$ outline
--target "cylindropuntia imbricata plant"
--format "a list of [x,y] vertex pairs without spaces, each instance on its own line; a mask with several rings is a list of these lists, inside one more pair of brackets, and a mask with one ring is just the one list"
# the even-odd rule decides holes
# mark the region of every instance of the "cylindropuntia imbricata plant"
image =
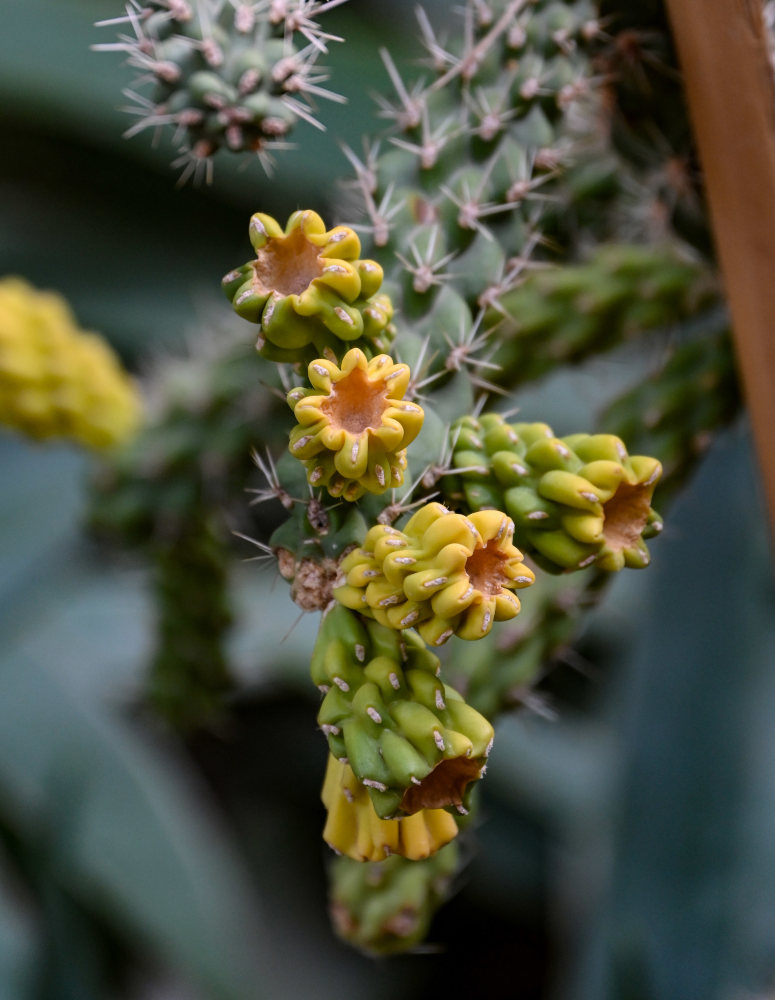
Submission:
[[[588,176],[575,138],[581,125],[599,120],[593,64],[610,46],[595,4],[585,0],[468,0],[458,32],[442,38],[422,11],[417,20],[433,75],[405,82],[389,54],[382,55],[396,95],[379,103],[391,131],[358,155],[345,151],[356,175],[342,209],[348,225],[328,226],[312,208],[295,211],[284,225],[259,211],[248,226],[256,258],[228,272],[221,283],[236,313],[254,326],[262,373],[283,393],[296,421],[276,456],[258,460],[267,482],[255,499],[280,502],[287,516],[266,547],[302,610],[323,612],[310,668],[322,698],[317,720],[330,750],[322,798],[329,813],[323,837],[342,856],[332,868],[332,911],[339,933],[367,951],[397,951],[420,940],[456,863],[455,837],[471,812],[493,742],[493,716],[511,706],[573,634],[578,616],[599,598],[611,573],[649,565],[647,540],[659,533],[660,458],[633,452],[624,425],[646,452],[650,427],[665,435],[666,415],[681,413],[676,385],[690,373],[715,381],[717,402],[675,419],[668,445],[671,483],[689,468],[707,437],[737,409],[730,353],[714,363],[690,342],[679,345],[665,371],[626,393],[609,408],[610,424],[557,437],[546,422],[511,423],[492,402],[527,381],[693,315],[718,339],[719,294],[706,266],[670,247],[613,247],[576,262],[586,231],[574,233],[572,223],[592,201],[613,218],[627,201],[607,166]],[[122,42],[132,61],[151,70],[159,90],[146,124],[172,122],[187,129],[189,155],[206,160],[219,148],[265,150],[303,109],[293,91],[316,93],[309,67],[328,39],[313,20],[334,3],[203,4],[198,9],[170,0],[131,9],[126,18],[137,38]],[[519,613],[521,589],[531,624],[495,654],[487,637]],[[446,681],[457,639],[476,643],[456,686]],[[189,542],[213,523],[192,503]],[[177,680],[183,699],[199,665],[182,663]],[[539,595],[530,587],[544,570],[560,583]],[[257,369],[232,397],[256,392]],[[289,40],[297,30],[309,46],[299,52]],[[212,705],[224,677],[209,682]],[[244,426],[233,447],[244,450]],[[394,916],[412,913],[405,927]]]

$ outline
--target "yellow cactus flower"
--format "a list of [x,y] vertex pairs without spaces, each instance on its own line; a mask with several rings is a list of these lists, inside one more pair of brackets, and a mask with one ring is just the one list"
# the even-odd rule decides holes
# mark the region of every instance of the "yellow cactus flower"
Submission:
[[413,515],[402,531],[382,524],[371,527],[362,546],[347,555],[341,564],[342,582],[333,593],[343,605],[371,616],[381,623],[395,629],[415,627],[426,642],[437,647],[454,634],[473,641],[489,633],[495,621],[509,620],[519,613],[520,603],[513,591],[533,584],[535,575],[522,561],[522,554],[513,544],[514,523],[505,513],[493,510],[480,511],[468,516],[451,512],[441,504],[431,502]]
[[38,291],[21,279],[9,278],[0,281],[0,422],[37,439],[69,438],[90,448],[103,449],[116,445],[133,434],[140,422],[141,400],[133,382],[108,344],[96,335],[80,330],[66,302],[54,293]]
[[358,780],[348,764],[330,755],[321,797],[328,812],[323,834],[324,840],[336,851],[358,861],[381,861],[391,854],[397,854],[411,860],[419,860],[429,857],[458,835],[458,826],[453,816],[444,809],[422,809],[407,817],[389,820],[379,819],[366,789]]
[[307,468],[308,481],[314,486],[324,486],[334,496],[354,501],[367,492],[378,494],[402,484],[406,465],[405,450],[421,430],[424,414],[422,407],[403,398],[409,382],[410,370],[406,364],[396,364],[388,355],[379,355],[369,360],[359,348],[352,348],[344,357],[340,367],[325,359],[316,359],[307,367],[312,388],[295,388],[288,393],[287,400],[299,422],[291,433],[289,449]]
[[253,214],[250,224],[250,238],[256,252],[256,259],[230,272],[223,278],[222,285],[236,312],[244,318],[261,326],[256,349],[272,360],[294,362],[304,360],[306,349],[315,344],[319,353],[334,340],[353,341],[364,338],[374,343],[387,329],[393,314],[389,297],[377,293],[383,278],[382,268],[374,260],[360,260],[360,240],[352,229],[340,225],[328,231],[318,213],[302,209],[291,215],[284,229],[274,218],[263,213]]

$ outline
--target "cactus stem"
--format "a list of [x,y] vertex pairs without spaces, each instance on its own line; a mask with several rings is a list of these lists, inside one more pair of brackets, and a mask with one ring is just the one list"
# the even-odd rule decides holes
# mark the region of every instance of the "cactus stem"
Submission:
[[505,317],[510,315],[499,301],[500,297],[517,286],[525,270],[538,268],[546,266],[539,262],[535,262],[530,259],[535,248],[543,242],[544,238],[540,232],[533,231],[527,237],[519,255],[509,259],[502,268],[498,278],[479,295],[477,302],[481,308],[492,308]]
[[384,509],[377,518],[378,523],[390,525],[401,515],[429,501],[438,495],[438,491],[424,495],[419,499],[409,503],[405,502],[419,483],[424,483],[425,469],[422,474],[400,501],[394,501]]
[[431,57],[433,68],[439,73],[443,72],[446,68],[455,62],[455,57],[438,42],[435,32],[425,11],[422,7],[417,7],[416,14],[423,45]]
[[325,3],[319,3],[314,0],[273,0],[270,10],[270,21],[276,24],[283,20],[287,36],[291,36],[295,32],[302,34],[310,44],[323,54],[328,52],[325,42],[329,41],[342,42],[343,38],[323,31],[310,15],[319,15],[348,1],[346,0],[331,0]]
[[441,185],[440,190],[459,210],[457,221],[459,227],[468,230],[475,230],[488,240],[492,242],[495,238],[491,231],[480,222],[482,218],[514,210],[520,204],[518,199],[510,200],[500,203],[481,203],[479,199],[487,180],[488,169],[484,175],[478,191],[472,194],[466,181],[462,185],[463,196],[459,198],[447,185]]
[[380,143],[378,139],[368,149],[364,140],[364,161],[360,160],[351,148],[342,142],[341,149],[355,171],[356,177],[355,182],[349,182],[349,186],[354,185],[362,188],[363,192],[373,195],[377,189],[377,162],[379,155]]
[[415,143],[396,137],[390,139],[390,143],[417,156],[422,170],[429,170],[435,166],[439,155],[443,150],[447,143],[460,134],[461,126],[457,124],[453,115],[448,116],[440,121],[435,129],[431,131],[427,109],[423,104],[421,119],[421,134],[419,143]]
[[207,185],[212,184],[213,172],[213,162],[209,153],[198,145],[190,150],[185,150],[172,163],[172,169],[183,168],[177,182],[177,187],[183,187],[192,177],[195,184],[199,184],[203,177]]
[[403,208],[403,204],[400,200],[390,207],[390,203],[394,192],[394,186],[392,182],[387,188],[378,206],[371,194],[364,185],[360,185],[364,200],[365,209],[370,221],[369,225],[358,224],[351,227],[360,232],[366,232],[371,234],[377,247],[383,247],[388,243],[393,218]]
[[502,100],[493,108],[488,97],[480,88],[472,95],[464,92],[463,97],[469,108],[478,120],[478,126],[472,131],[486,142],[492,142],[503,129],[505,125],[515,117],[517,111],[512,108],[504,108],[503,104],[509,94],[512,82],[516,75],[516,70],[505,79],[502,91]]

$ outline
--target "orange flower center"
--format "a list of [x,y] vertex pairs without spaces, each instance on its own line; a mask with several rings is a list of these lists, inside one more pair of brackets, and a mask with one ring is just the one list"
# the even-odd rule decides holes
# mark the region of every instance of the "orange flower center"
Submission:
[[491,540],[482,548],[477,549],[466,559],[465,570],[473,587],[485,594],[496,595],[511,581],[502,567],[507,557],[497,549],[495,543]]
[[302,293],[314,279],[322,274],[324,265],[319,256],[320,250],[306,239],[301,229],[296,228],[286,237],[271,239],[264,247],[257,251],[257,260],[251,263],[255,276],[255,283],[259,292],[265,294],[275,291],[284,296]]
[[603,535],[608,546],[615,552],[632,547],[639,539],[648,519],[651,499],[651,490],[647,487],[622,483],[612,497],[603,504],[604,518]]
[[359,435],[369,429],[377,429],[381,426],[386,404],[388,388],[383,378],[372,382],[363,370],[357,367],[332,385],[330,395],[321,405],[322,412],[328,417],[332,426]]

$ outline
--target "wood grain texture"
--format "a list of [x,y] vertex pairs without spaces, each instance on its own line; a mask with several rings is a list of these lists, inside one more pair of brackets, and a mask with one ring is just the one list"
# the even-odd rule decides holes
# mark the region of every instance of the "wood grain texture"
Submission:
[[666,0],[684,78],[691,119],[703,169],[714,235],[732,316],[738,359],[750,413],[770,518],[771,532],[775,539],[775,91],[760,0]]

